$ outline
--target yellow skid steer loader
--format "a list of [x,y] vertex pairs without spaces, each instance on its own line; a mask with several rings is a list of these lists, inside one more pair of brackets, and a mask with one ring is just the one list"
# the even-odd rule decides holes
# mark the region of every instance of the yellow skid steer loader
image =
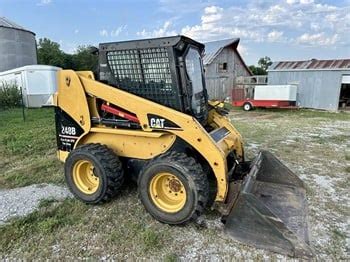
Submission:
[[226,232],[235,239],[247,244],[293,256],[306,257],[313,255],[308,242],[307,217],[307,206],[304,186],[302,181],[269,152],[263,151],[251,162],[245,160],[242,137],[225,115],[225,110],[216,102],[208,102],[201,57],[205,46],[184,36],[100,44],[98,51],[99,59],[99,73],[96,81],[92,72],[75,72],[71,70],[63,70],[58,73],[58,90],[54,97],[57,135],[58,158],[65,163],[65,178],[70,189],[77,198],[87,203],[96,204],[110,200],[120,189],[126,176],[137,181],[139,197],[145,208],[155,219],[167,224],[182,224],[198,218],[209,205],[222,213]]

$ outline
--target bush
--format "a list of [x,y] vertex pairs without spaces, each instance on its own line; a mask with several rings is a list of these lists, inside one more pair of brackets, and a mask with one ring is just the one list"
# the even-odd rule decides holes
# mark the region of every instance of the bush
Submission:
[[14,107],[18,107],[22,104],[22,100],[21,93],[19,89],[16,84],[9,84],[5,82],[1,83],[0,84],[0,109],[6,109]]

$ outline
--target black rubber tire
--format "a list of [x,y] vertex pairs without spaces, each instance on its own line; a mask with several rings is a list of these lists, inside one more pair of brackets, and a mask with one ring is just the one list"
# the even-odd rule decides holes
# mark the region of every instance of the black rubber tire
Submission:
[[[97,204],[106,202],[112,199],[119,191],[124,181],[124,172],[120,160],[111,149],[104,145],[98,144],[87,144],[78,147],[71,152],[65,162],[65,176],[66,182],[70,190],[74,195],[76,197],[82,201],[89,204]],[[74,164],[79,160],[88,160],[93,163],[95,170],[95,175],[99,177],[100,181],[99,186],[96,192],[92,194],[86,194],[79,190],[75,184],[72,176]]]
[[253,108],[252,104],[247,102],[243,104],[243,110],[246,111],[251,111]]
[[[145,166],[141,171],[138,180],[138,189],[139,197],[145,208],[154,218],[161,222],[168,224],[182,224],[192,220],[196,220],[202,213],[206,207],[209,195],[209,184],[208,179],[201,166],[194,158],[190,157],[183,153],[174,152],[170,152],[156,157],[147,164]],[[184,207],[179,211],[175,213],[168,213],[158,208],[152,200],[149,190],[150,183],[153,177],[160,172],[168,172],[176,176],[183,184],[186,190],[186,201]]]

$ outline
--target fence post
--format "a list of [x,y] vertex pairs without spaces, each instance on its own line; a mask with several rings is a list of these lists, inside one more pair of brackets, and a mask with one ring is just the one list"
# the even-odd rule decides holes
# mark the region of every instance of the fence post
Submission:
[[25,122],[26,121],[25,114],[25,108],[23,96],[22,86],[20,86],[21,97],[22,103],[21,102],[22,106],[22,113],[23,121]]

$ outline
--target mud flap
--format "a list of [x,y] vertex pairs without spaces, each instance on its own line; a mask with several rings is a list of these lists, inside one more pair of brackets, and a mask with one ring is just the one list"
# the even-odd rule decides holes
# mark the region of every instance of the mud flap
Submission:
[[240,188],[240,192],[236,198],[231,210],[228,216],[224,217],[225,225],[225,232],[235,239],[246,244],[295,257],[313,257],[313,252],[309,245],[308,228],[308,211],[306,197],[306,191],[302,181],[272,154],[266,151],[261,151],[252,163],[249,174],[245,178]]

